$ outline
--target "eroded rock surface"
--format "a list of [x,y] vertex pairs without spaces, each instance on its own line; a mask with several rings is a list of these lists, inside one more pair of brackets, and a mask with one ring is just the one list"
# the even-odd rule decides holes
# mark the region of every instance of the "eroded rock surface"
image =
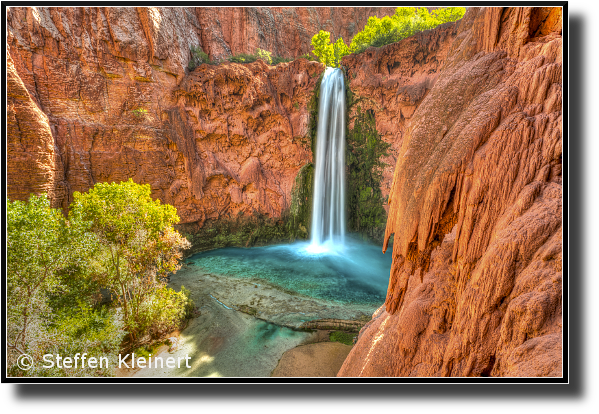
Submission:
[[391,187],[395,167],[405,134],[410,125],[415,110],[435,84],[452,43],[457,35],[457,23],[446,23],[433,30],[424,31],[396,43],[378,48],[373,47],[358,55],[349,55],[343,58],[342,63],[346,68],[347,77],[352,94],[352,104],[349,115],[351,120],[359,107],[362,111],[372,111],[376,120],[376,128],[383,140],[390,144],[387,157],[383,157],[383,161],[388,165],[384,168],[381,186],[383,197],[388,196]]
[[195,9],[201,27],[200,36],[206,52],[217,59],[240,53],[253,53],[259,48],[272,52],[274,56],[297,57],[313,50],[310,44],[312,36],[322,30],[330,32],[332,41],[342,37],[347,45],[356,33],[362,30],[371,16],[382,17],[395,14],[395,7],[230,7],[199,7]]
[[459,23],[457,34],[436,82],[414,112],[399,149],[390,198],[390,209],[384,249],[393,234],[393,262],[387,300],[365,327],[338,375],[343,376],[562,376],[562,162],[562,64],[561,9],[531,8],[471,8]]
[[74,191],[86,191],[97,182],[119,182],[132,177],[136,183],[150,183],[153,196],[176,207],[182,222],[202,226],[205,221],[258,213],[270,217],[278,217],[288,207],[294,178],[300,168],[312,159],[307,133],[308,117],[307,105],[323,66],[301,59],[273,67],[259,61],[245,65],[226,63],[216,66],[202,65],[190,73],[187,69],[190,46],[202,43],[202,21],[194,8],[31,8],[9,8],[7,32],[9,142],[8,147],[8,196],[12,199],[27,199],[30,193],[48,192],[54,206],[68,207]]

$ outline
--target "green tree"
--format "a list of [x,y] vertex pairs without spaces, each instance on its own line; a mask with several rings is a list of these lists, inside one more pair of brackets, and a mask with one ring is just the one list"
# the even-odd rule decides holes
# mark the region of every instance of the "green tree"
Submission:
[[432,29],[443,23],[454,21],[461,19],[465,13],[465,8],[461,7],[439,8],[430,13],[427,8],[398,7],[392,17],[386,16],[381,19],[375,16],[370,17],[364,29],[353,37],[349,49],[351,53],[360,53],[372,46],[377,47],[396,42],[413,35],[420,31]]
[[95,233],[103,249],[100,259],[102,263],[102,282],[114,292],[118,302],[122,307],[124,326],[132,344],[151,330],[157,302],[157,292],[165,288],[166,276],[180,267],[181,250],[189,247],[189,242],[172,228],[179,220],[175,208],[167,204],[161,204],[159,200],[152,200],[150,186],[137,184],[130,180],[119,184],[98,183],[85,194],[75,192],[70,215],[79,215],[91,223],[91,231]]
[[330,36],[330,32],[322,30],[312,37],[311,44],[313,48],[312,52],[319,60],[322,63],[326,66],[332,66],[334,59],[334,53],[331,43]]
[[322,63],[326,66],[335,67],[339,67],[341,58],[349,53],[349,48],[345,44],[342,38],[338,38],[335,43],[331,44],[330,36],[330,32],[322,30],[320,32],[313,36],[311,43],[313,48],[312,52],[319,60]]
[[[70,349],[89,352],[97,356],[116,353],[121,336],[115,314],[91,307],[98,289],[92,277],[92,258],[99,248],[95,235],[89,232],[89,223],[74,214],[68,221],[60,210],[51,208],[47,195],[32,195],[28,202],[7,200],[7,327],[8,373],[13,376],[32,375],[36,376],[59,375],[93,375],[89,373],[42,369],[42,356],[47,353],[63,354]],[[33,367],[29,370],[20,370],[17,364],[17,357],[21,354],[29,354],[33,360]],[[97,316],[102,313],[102,325],[85,323],[85,318],[92,319]],[[69,326],[79,326],[76,331],[66,329],[67,311],[69,311]],[[76,311],[85,307],[87,317],[83,318]],[[101,337],[108,340],[95,340]]]
[[267,64],[271,65],[272,63],[272,53],[268,51],[261,49],[257,48],[255,54],[256,55],[258,59],[260,59],[264,60]]

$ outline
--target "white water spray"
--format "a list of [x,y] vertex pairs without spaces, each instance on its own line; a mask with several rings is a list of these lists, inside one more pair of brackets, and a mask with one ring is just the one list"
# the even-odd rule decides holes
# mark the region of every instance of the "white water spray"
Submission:
[[310,251],[317,252],[342,249],[345,242],[345,228],[346,224],[345,215],[345,92],[343,72],[339,69],[328,67],[325,72],[320,87],[319,111],[315,160],[315,181],[314,185]]

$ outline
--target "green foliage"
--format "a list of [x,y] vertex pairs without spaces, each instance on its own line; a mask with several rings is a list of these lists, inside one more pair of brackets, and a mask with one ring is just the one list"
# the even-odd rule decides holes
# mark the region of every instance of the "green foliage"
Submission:
[[188,68],[190,71],[202,64],[215,64],[210,59],[209,55],[203,51],[200,46],[191,46],[190,50],[191,58],[188,64]]
[[339,342],[348,345],[353,345],[353,340],[356,335],[357,334],[343,332],[341,331],[334,331],[329,334],[329,340],[332,342]]
[[302,59],[306,59],[309,61],[319,61],[318,57],[317,57],[313,54],[309,52],[310,53],[307,53],[298,57],[297,59],[304,58]]
[[274,66],[275,66],[280,63],[284,63],[293,61],[295,59],[290,58],[286,58],[279,56],[273,56],[272,59],[271,65]]
[[348,228],[376,240],[382,239],[386,223],[386,213],[383,206],[386,201],[382,196],[380,186],[382,179],[382,174],[385,164],[381,161],[381,157],[386,156],[390,145],[381,139],[380,135],[376,129],[375,115],[370,111],[364,111],[358,106],[355,114],[353,129],[348,129],[346,158],[349,172],[348,179]]
[[257,48],[255,54],[259,60],[260,59],[261,59],[271,66],[272,63],[272,56],[271,52]]
[[291,203],[287,227],[290,234],[293,239],[307,239],[309,235],[310,224],[313,200],[314,167],[312,163],[306,163],[299,171],[295,179],[291,194]]
[[112,376],[118,363],[118,355],[122,339],[125,334],[122,324],[114,310],[107,307],[94,307],[88,302],[80,301],[76,306],[70,307],[66,306],[55,309],[55,316],[49,326],[49,332],[57,341],[57,345],[52,349],[47,349],[45,352],[67,356],[72,356],[85,353],[96,358],[106,357],[109,363],[100,365],[95,368],[84,366],[73,367],[66,369],[55,366],[49,369],[43,369],[37,375],[52,376]]
[[240,63],[250,63],[255,62],[258,58],[257,54],[253,54],[239,53],[228,58],[229,62]]
[[313,36],[311,43],[314,54],[320,62],[327,66],[338,67],[343,56],[352,53],[360,53],[372,46],[378,47],[397,42],[418,32],[431,29],[441,24],[461,19],[465,12],[465,8],[459,7],[440,8],[431,13],[424,7],[417,8],[411,7],[398,7],[393,17],[386,16],[381,19],[375,16],[370,17],[364,29],[353,37],[348,48],[341,37],[331,44],[330,33],[322,30]]
[[[44,369],[42,358],[46,353],[87,352],[98,357],[112,355],[123,337],[118,320],[114,313],[94,305],[98,286],[93,273],[94,268],[93,259],[99,248],[98,240],[93,233],[89,232],[90,224],[75,214],[67,221],[60,210],[51,208],[46,195],[32,195],[28,202],[7,200],[7,326],[8,372],[10,376],[95,375],[109,375],[110,371],[99,371],[71,370],[64,372],[57,369]],[[33,369],[26,371],[20,370],[16,364],[16,357],[24,352],[33,358]]]
[[326,66],[335,67],[339,67],[341,58],[349,53],[349,49],[345,44],[342,38],[338,39],[331,45],[330,32],[322,30],[312,37],[311,44],[313,48],[312,52],[318,59],[322,63]]
[[[120,184],[98,184],[86,194],[76,192],[67,220],[60,210],[51,208],[47,196],[31,196],[28,202],[7,200],[7,300],[8,304],[7,321],[8,374],[12,376],[83,376],[112,375],[125,333],[130,335],[130,347],[143,337],[156,337],[176,328],[193,313],[194,306],[186,289],[177,292],[165,287],[165,277],[179,268],[180,251],[190,244],[171,227],[179,220],[173,207],[151,199],[149,185],[137,185],[131,180]],[[93,368],[89,366],[43,368],[45,354],[72,356],[78,353],[107,359],[109,363]],[[100,304],[102,287],[108,287],[120,308]],[[30,354],[34,362],[32,370],[21,370],[17,364],[17,356],[24,353]]]
[[90,222],[91,230],[97,237],[103,250],[98,256],[99,266],[101,270],[99,277],[103,284],[114,292],[123,311],[123,321],[132,345],[154,329],[152,323],[156,306],[161,306],[159,293],[165,284],[164,280],[169,273],[178,270],[181,250],[189,247],[189,242],[173,229],[172,225],[180,221],[173,206],[160,204],[160,200],[152,200],[150,186],[137,184],[130,180],[119,184],[98,183],[85,194],[74,192],[74,199],[69,216],[79,216]]
[[319,101],[319,96],[321,83],[324,75],[324,70],[320,75],[315,85],[314,92],[308,105],[309,116],[308,129],[308,134],[309,136],[312,154],[315,154],[315,148],[317,132],[318,123]]
[[286,242],[293,240],[293,236],[289,232],[287,224],[288,218],[288,212],[282,215],[279,219],[273,219],[257,213],[249,217],[239,216],[226,220],[221,220],[214,222],[208,222],[199,230],[194,229],[194,233],[187,236],[188,240],[192,243],[194,251],[200,251],[232,246],[243,247],[248,247],[282,241]]
[[193,301],[190,297],[190,291],[183,286],[179,292],[165,286],[156,290],[152,299],[146,305],[146,315],[148,323],[145,330],[149,333],[151,337],[156,338],[171,332],[180,327],[182,322],[192,317],[195,306]]
[[254,62],[259,59],[263,60],[263,61],[269,65],[276,65],[282,62],[288,62],[293,60],[291,59],[285,58],[278,56],[273,57],[271,52],[261,49],[257,48],[254,54],[239,53],[228,58],[229,61],[236,63],[250,63]]
[[369,18],[368,22],[364,29],[353,37],[349,48],[351,53],[361,53],[370,46],[379,47],[396,42],[413,35],[421,31],[432,29],[439,25],[444,23],[458,20],[463,17],[466,8],[458,7],[443,8],[435,10],[431,13],[424,7],[417,8],[411,7],[398,7],[393,17],[386,16],[380,19],[375,16]]

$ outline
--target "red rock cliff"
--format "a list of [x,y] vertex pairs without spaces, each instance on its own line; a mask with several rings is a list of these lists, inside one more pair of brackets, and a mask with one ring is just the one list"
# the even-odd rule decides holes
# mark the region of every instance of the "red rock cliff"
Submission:
[[200,16],[208,11],[189,8],[9,8],[7,29],[8,105],[8,198],[26,200],[31,193],[48,192],[54,206],[68,207],[74,191],[86,191],[97,182],[121,181],[132,177],[137,182],[151,184],[153,196],[176,206],[183,223],[196,223],[201,226],[206,219],[218,219],[256,212],[275,218],[288,207],[293,180],[300,167],[313,158],[306,138],[308,119],[307,105],[323,66],[317,63],[300,60],[271,67],[260,61],[246,65],[227,63],[216,66],[203,65],[190,74],[186,71],[190,46],[201,44],[207,30]]
[[270,51],[273,55],[287,57],[296,57],[309,52],[312,48],[310,44],[312,36],[321,30],[330,31],[333,42],[341,36],[348,45],[353,35],[362,30],[370,16],[381,17],[394,14],[396,7],[234,7],[230,8],[218,7],[200,7],[195,9],[200,28],[201,45],[212,58],[220,58],[239,53],[253,53],[258,48]]
[[399,151],[415,110],[437,81],[441,69],[457,33],[458,23],[447,23],[434,30],[420,32],[399,42],[378,48],[369,48],[364,53],[343,57],[342,64],[345,68],[355,104],[350,108],[353,114],[358,106],[363,110],[372,110],[376,119],[376,127],[382,138],[391,145],[388,156],[382,160],[388,165],[384,168],[381,189],[384,197],[389,194]]
[[561,8],[471,8],[463,18],[436,81],[412,115],[399,148],[391,192],[386,240],[393,236],[393,263],[386,302],[364,329],[338,375],[343,376],[562,376],[562,326],[562,160],[562,65]]

